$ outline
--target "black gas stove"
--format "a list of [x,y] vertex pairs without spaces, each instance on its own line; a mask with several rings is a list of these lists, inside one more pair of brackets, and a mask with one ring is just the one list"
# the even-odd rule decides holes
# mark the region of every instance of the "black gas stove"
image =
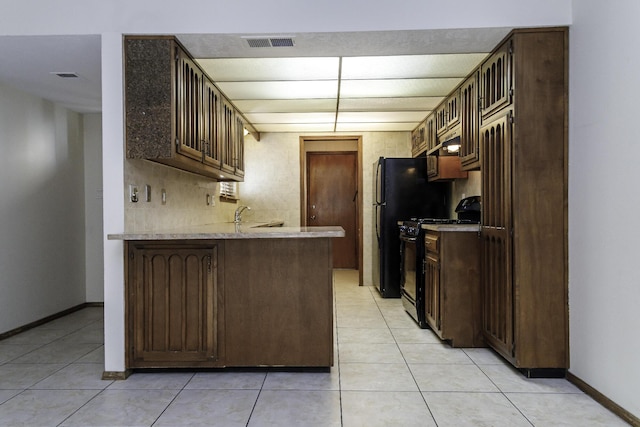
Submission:
[[417,237],[421,232],[421,225],[426,224],[442,225],[453,224],[478,224],[480,220],[470,219],[460,219],[438,218],[411,218],[411,219],[402,221],[401,225],[399,227],[401,235]]
[[444,218],[412,218],[399,222],[400,255],[401,261],[400,283],[402,303],[408,313],[415,319],[419,326],[423,328],[427,327],[424,308],[425,282],[424,260],[425,256],[424,241],[425,230],[421,226],[427,224],[441,225],[460,224],[478,224],[480,220],[480,196],[472,196],[461,200],[456,208],[458,219]]

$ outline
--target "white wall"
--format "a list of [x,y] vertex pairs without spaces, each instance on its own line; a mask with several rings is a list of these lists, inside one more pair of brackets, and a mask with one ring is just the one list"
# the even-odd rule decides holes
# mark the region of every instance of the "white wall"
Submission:
[[35,34],[165,33],[259,33],[351,31],[376,31],[455,28],[568,25],[571,18],[571,0],[541,0],[519,1],[516,8],[512,0],[460,0],[456,2],[445,2],[438,0],[405,0],[401,3],[384,0],[333,0],[317,1],[281,0],[275,3],[256,0],[233,2],[218,0],[184,0],[179,3],[153,0],[112,0],[108,1],[62,0],[47,3],[40,0],[22,0],[4,8],[0,17],[0,34],[22,35]]
[[640,207],[637,188],[640,152],[637,128],[640,57],[636,43],[640,38],[640,3],[636,0],[620,0],[613,3],[595,0],[580,0],[573,3],[573,25],[570,32],[570,95],[569,280],[571,372],[640,418],[640,309],[640,270],[638,266],[640,223],[635,220]]
[[0,269],[0,333],[16,328],[68,308],[85,302],[85,257],[83,165],[83,136],[82,117],[52,103],[0,85],[0,144],[2,151],[0,158]]
[[101,114],[87,114],[83,116],[84,140],[84,181],[85,203],[85,220],[86,282],[86,302],[103,302],[104,274],[103,228],[102,215],[103,208],[102,185],[102,137]]

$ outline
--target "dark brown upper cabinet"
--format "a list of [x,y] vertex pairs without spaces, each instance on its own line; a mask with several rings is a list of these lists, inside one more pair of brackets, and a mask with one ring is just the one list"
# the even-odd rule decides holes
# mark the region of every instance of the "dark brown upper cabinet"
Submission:
[[460,89],[461,120],[461,144],[459,154],[461,162],[461,166],[463,170],[475,170],[480,169],[479,130],[478,86],[478,70],[464,81]]
[[480,74],[480,95],[481,115],[483,120],[492,114],[511,104],[513,95],[512,80],[512,55],[513,49],[511,40],[508,40],[495,50],[493,54],[481,65]]
[[229,180],[242,181],[244,174],[244,125],[241,115],[224,96],[210,79],[199,67],[184,48],[173,37],[157,36],[134,36],[125,38],[125,103],[126,125],[126,158],[151,160],[217,180]]

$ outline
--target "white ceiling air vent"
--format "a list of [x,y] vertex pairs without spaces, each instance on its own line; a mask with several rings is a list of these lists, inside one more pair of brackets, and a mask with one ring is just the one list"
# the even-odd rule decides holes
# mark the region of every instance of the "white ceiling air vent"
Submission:
[[254,48],[275,47],[291,47],[295,46],[293,38],[289,37],[262,37],[258,38],[254,37],[246,37],[247,42],[250,47]]
[[73,72],[51,72],[51,74],[55,75],[62,78],[77,78],[79,77],[77,73]]

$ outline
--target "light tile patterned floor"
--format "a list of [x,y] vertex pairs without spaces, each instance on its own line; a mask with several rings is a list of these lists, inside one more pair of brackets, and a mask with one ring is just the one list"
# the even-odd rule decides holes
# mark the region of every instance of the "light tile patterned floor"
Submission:
[[136,373],[125,381],[104,381],[100,379],[103,368],[102,309],[88,308],[0,342],[0,426],[306,426],[441,426],[625,426],[624,422],[563,379],[526,379],[489,349],[453,349],[441,343],[431,331],[420,329],[404,311],[398,299],[381,299],[375,288],[356,286],[357,272],[335,271],[336,317],[336,365],[328,372],[249,371]]

